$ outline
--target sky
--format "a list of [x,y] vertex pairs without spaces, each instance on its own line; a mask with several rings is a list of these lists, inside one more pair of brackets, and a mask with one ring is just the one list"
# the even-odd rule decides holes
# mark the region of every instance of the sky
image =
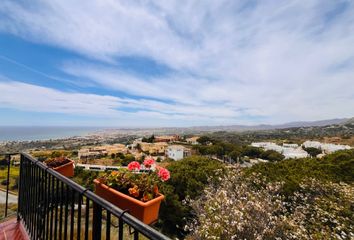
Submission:
[[274,124],[297,121],[308,121],[354,117],[354,0],[231,0],[175,1],[61,0],[22,0],[0,0],[0,125],[154,127],[247,124]]

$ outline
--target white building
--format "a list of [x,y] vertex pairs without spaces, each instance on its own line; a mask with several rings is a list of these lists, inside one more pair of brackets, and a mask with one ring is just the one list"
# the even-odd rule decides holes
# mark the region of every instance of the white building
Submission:
[[265,150],[273,150],[283,154],[286,159],[293,158],[304,158],[309,156],[307,152],[305,151],[300,147],[296,144],[286,144],[282,146],[276,144],[272,142],[255,142],[251,144],[251,146],[263,148]]
[[285,159],[296,158],[304,158],[309,157],[309,154],[300,147],[296,148],[283,148],[283,152],[282,153],[285,157]]
[[339,150],[346,150],[351,149],[351,147],[347,145],[332,144],[328,143],[323,143],[316,141],[305,141],[302,145],[307,148],[311,147],[320,149],[324,151],[324,152],[328,154],[328,153],[332,153]]
[[281,146],[288,148],[298,148],[299,146],[300,145],[296,144],[282,143],[284,144]]
[[255,143],[251,143],[251,146],[262,148],[266,150],[272,150],[276,151],[280,153],[282,153],[283,148],[281,147],[283,146],[280,146],[272,142],[253,142]]
[[167,157],[175,160],[179,160],[189,156],[191,155],[191,150],[183,146],[179,145],[172,145],[167,148],[166,153]]

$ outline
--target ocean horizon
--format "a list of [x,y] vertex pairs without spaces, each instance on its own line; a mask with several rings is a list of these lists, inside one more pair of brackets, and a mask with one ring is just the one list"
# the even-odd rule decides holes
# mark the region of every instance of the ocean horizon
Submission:
[[59,139],[77,136],[84,136],[91,133],[104,129],[104,127],[82,127],[60,126],[0,126],[0,141],[25,141],[42,140]]

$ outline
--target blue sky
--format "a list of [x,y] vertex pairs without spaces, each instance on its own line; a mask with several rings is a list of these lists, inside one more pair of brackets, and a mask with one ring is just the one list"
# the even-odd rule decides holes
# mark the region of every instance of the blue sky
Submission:
[[63,0],[39,1],[1,0],[0,8],[0,125],[45,125],[134,127],[157,126],[180,126],[277,123],[349,117],[354,117],[354,0],[325,0],[215,1],[81,1]]

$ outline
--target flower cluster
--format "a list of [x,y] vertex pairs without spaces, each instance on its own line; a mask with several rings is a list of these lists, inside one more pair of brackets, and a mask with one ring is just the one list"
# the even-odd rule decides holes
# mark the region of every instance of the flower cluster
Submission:
[[154,159],[150,158],[146,158],[148,159],[145,159],[143,164],[144,164],[146,168],[149,168],[155,163]]
[[131,171],[137,170],[136,171],[140,170],[140,166],[141,167],[139,162],[135,161],[131,162],[130,162],[127,167],[129,167],[127,168]]
[[170,179],[170,173],[167,169],[160,167],[156,169],[159,171],[157,173],[160,178],[162,181],[166,181]]
[[103,175],[100,179],[101,182],[119,191],[144,202],[146,202],[160,195],[159,190],[159,183],[166,181],[170,178],[170,173],[167,169],[158,166],[153,172],[152,167],[155,163],[154,160],[149,158],[144,161],[143,166],[149,171],[140,172],[142,166],[139,162],[135,161],[129,163],[127,169],[122,169]]

